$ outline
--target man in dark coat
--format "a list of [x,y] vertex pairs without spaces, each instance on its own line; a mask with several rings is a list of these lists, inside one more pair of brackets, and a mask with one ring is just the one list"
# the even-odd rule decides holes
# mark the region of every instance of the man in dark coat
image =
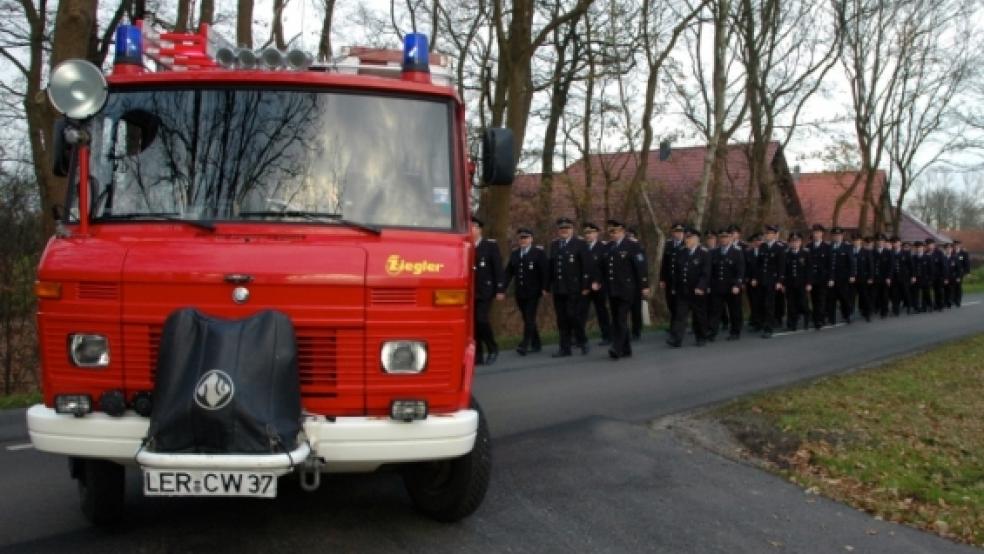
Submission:
[[878,233],[875,238],[875,247],[873,253],[873,257],[875,281],[872,289],[874,310],[883,320],[888,316],[890,305],[891,273],[894,254],[887,244],[887,238],[883,233]]
[[528,228],[522,227],[517,230],[518,246],[512,251],[505,269],[506,280],[505,289],[515,279],[515,298],[524,323],[523,338],[516,350],[520,355],[525,355],[529,352],[539,352],[541,348],[541,341],[537,326],[537,311],[540,299],[548,287],[549,267],[546,255],[541,247],[533,245],[533,231]]
[[772,225],[766,225],[765,240],[760,248],[760,254],[758,258],[758,286],[761,290],[762,315],[763,319],[762,328],[762,338],[771,338],[776,323],[775,312],[777,294],[782,291],[782,281],[785,270],[785,245],[778,241],[778,226]]
[[960,277],[954,288],[954,300],[956,307],[961,307],[963,290],[962,286],[964,278],[971,272],[970,261],[970,255],[962,246],[961,241],[955,239],[954,244],[954,254],[958,261],[959,275]]
[[830,269],[827,285],[827,298],[828,306],[826,323],[831,326],[836,322],[837,308],[839,303],[841,317],[847,323],[851,323],[854,302],[853,297],[854,293],[853,289],[857,276],[857,263],[851,246],[843,241],[843,230],[838,227],[834,227],[831,232],[832,236],[831,248]]
[[[599,345],[609,345],[611,340],[610,314],[607,305],[607,294],[604,288],[605,280],[601,279],[601,290],[591,290],[588,296],[588,301],[582,303],[582,309],[581,320],[586,324],[590,308],[593,304],[602,340]],[[593,261],[600,275],[603,270],[604,258],[607,246],[605,242],[599,240],[599,228],[594,224],[589,222],[582,225],[582,234],[587,245]]]
[[708,339],[713,341],[718,331],[726,309],[729,332],[728,340],[739,340],[742,324],[742,288],[745,278],[745,257],[743,252],[732,244],[732,234],[727,231],[721,231],[718,238],[719,246],[712,251],[712,266],[709,303]]
[[667,342],[674,347],[681,346],[686,330],[688,317],[692,319],[692,327],[698,346],[705,346],[707,328],[706,315],[706,300],[711,274],[711,254],[700,245],[700,233],[692,228],[686,230],[684,249],[678,252],[676,283],[674,287],[675,316],[671,324],[670,337]]
[[[643,325],[642,312],[642,298],[641,294],[632,304],[630,308],[632,340],[640,340]],[[626,238],[636,243],[640,246],[640,251],[645,257],[645,247],[639,242],[637,231],[634,227],[627,227],[626,232]]]
[[745,260],[745,275],[746,291],[750,310],[749,327],[752,331],[760,332],[764,324],[762,288],[760,286],[760,263],[762,238],[760,234],[756,233],[749,236],[749,246],[744,250]]
[[814,224],[812,228],[812,240],[803,247],[807,255],[809,270],[809,285],[808,289],[811,303],[813,324],[815,329],[819,330],[823,327],[827,313],[827,303],[828,281],[830,281],[831,261],[831,245],[824,240],[825,227],[821,224]]
[[679,223],[674,223],[671,228],[671,237],[665,242],[662,256],[660,273],[659,278],[659,287],[664,290],[664,294],[667,307],[670,313],[671,321],[674,316],[675,310],[673,288],[676,278],[676,265],[678,252],[683,248],[684,230],[684,226]]
[[607,227],[609,240],[603,260],[603,268],[604,288],[609,298],[612,317],[612,343],[608,352],[613,360],[632,355],[628,320],[632,303],[638,298],[647,298],[650,292],[647,266],[640,245],[626,238],[624,224],[617,220],[607,220]]
[[933,298],[932,309],[938,311],[942,311],[944,307],[944,269],[945,257],[941,249],[937,248],[935,239],[926,238],[926,255],[930,261],[930,269],[928,277],[930,281]]
[[589,347],[581,315],[583,311],[581,304],[587,301],[587,297],[591,290],[600,290],[597,268],[585,242],[577,237],[573,236],[573,221],[565,217],[557,219],[557,228],[558,238],[551,243],[549,256],[550,272],[550,288],[553,298],[558,330],[560,335],[560,348],[552,357],[563,357],[572,355],[572,346],[578,347],[583,355],[588,353]]
[[955,286],[960,276],[959,260],[954,255],[952,243],[943,244],[944,264],[943,280],[944,284],[944,307],[950,309],[955,303]]
[[865,320],[870,322],[873,309],[873,298],[872,291],[875,279],[875,269],[873,243],[871,237],[865,237],[855,234],[852,241],[852,246],[858,273],[855,285],[855,295],[858,311]]
[[[493,299],[503,300],[505,291],[505,278],[498,245],[494,239],[485,239],[482,235],[483,221],[473,216],[471,226],[472,236],[475,246],[474,285],[474,321],[476,348],[476,364],[492,364],[497,360],[498,348],[489,319],[489,313]],[[487,348],[488,358],[483,354]]]
[[914,263],[913,267],[916,280],[917,293],[918,301],[913,301],[918,304],[917,312],[922,313],[933,311],[932,290],[932,285],[934,277],[933,272],[933,259],[927,254],[924,242],[916,242],[915,245],[916,252],[914,256]]
[[891,265],[888,276],[890,280],[890,292],[891,310],[894,316],[900,316],[901,308],[904,304],[908,313],[912,311],[912,300],[910,292],[913,276],[911,255],[904,250],[901,239],[897,236],[891,237],[892,249]]
[[785,255],[785,268],[783,281],[783,288],[785,292],[787,313],[786,318],[787,329],[794,332],[797,328],[802,317],[804,330],[809,327],[808,293],[812,285],[813,279],[811,274],[812,270],[808,253],[801,248],[803,236],[798,233],[792,233],[789,238],[789,248]]

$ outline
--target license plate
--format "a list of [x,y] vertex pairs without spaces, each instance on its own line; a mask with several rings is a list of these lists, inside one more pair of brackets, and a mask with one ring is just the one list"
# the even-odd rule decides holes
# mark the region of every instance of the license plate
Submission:
[[276,498],[277,476],[271,473],[238,471],[189,470],[144,469],[144,496],[242,497],[257,497]]

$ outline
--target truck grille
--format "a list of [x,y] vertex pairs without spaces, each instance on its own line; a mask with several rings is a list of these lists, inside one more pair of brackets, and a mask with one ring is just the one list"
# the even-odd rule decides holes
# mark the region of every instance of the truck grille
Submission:
[[370,299],[371,305],[377,306],[394,305],[417,305],[417,290],[413,288],[375,288],[370,291]]
[[119,284],[112,282],[87,282],[83,281],[78,283],[77,296],[79,300],[119,300]]

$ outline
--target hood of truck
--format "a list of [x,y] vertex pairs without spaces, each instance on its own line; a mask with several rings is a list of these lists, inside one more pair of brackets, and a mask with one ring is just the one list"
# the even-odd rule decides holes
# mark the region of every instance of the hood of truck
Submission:
[[[176,309],[190,307],[214,317],[244,318],[266,308],[288,314],[296,330],[300,378],[306,410],[329,415],[386,414],[392,398],[418,395],[429,400],[434,409],[454,409],[463,403],[463,359],[471,329],[470,306],[436,306],[433,301],[435,290],[470,290],[471,242],[465,236],[393,230],[376,237],[359,232],[239,233],[224,229],[214,233],[163,224],[149,224],[138,240],[130,228],[108,226],[88,236],[53,240],[46,251],[39,272],[40,278],[66,283],[63,300],[42,302],[39,321],[43,336],[46,392],[68,387],[77,390],[105,390],[122,386],[128,395],[152,389],[164,320]],[[83,330],[109,335],[114,362],[103,372],[80,371],[65,361],[65,334]],[[429,354],[428,368],[422,375],[389,375],[380,370],[380,348],[386,340],[426,340]],[[246,289],[248,298],[236,297],[236,288]]]

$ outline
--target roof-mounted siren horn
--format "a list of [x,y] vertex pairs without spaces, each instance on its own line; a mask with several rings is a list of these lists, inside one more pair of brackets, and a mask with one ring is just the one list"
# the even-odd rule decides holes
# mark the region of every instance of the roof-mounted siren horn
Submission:
[[270,47],[265,49],[261,52],[259,58],[264,68],[271,69],[283,69],[286,65],[286,57],[284,53],[275,48]]
[[305,70],[313,64],[313,57],[310,53],[297,49],[295,49],[288,52],[286,56],[286,63],[288,68],[294,70]]
[[222,47],[217,50],[215,54],[215,61],[220,66],[227,69],[232,69],[236,67],[238,59],[236,48]]
[[430,60],[428,42],[427,36],[421,33],[409,33],[404,36],[404,42],[402,71],[401,75],[403,80],[426,83],[431,83],[430,70]]
[[259,59],[253,51],[247,48],[240,48],[237,52],[237,67],[244,69],[255,69],[259,63]]

